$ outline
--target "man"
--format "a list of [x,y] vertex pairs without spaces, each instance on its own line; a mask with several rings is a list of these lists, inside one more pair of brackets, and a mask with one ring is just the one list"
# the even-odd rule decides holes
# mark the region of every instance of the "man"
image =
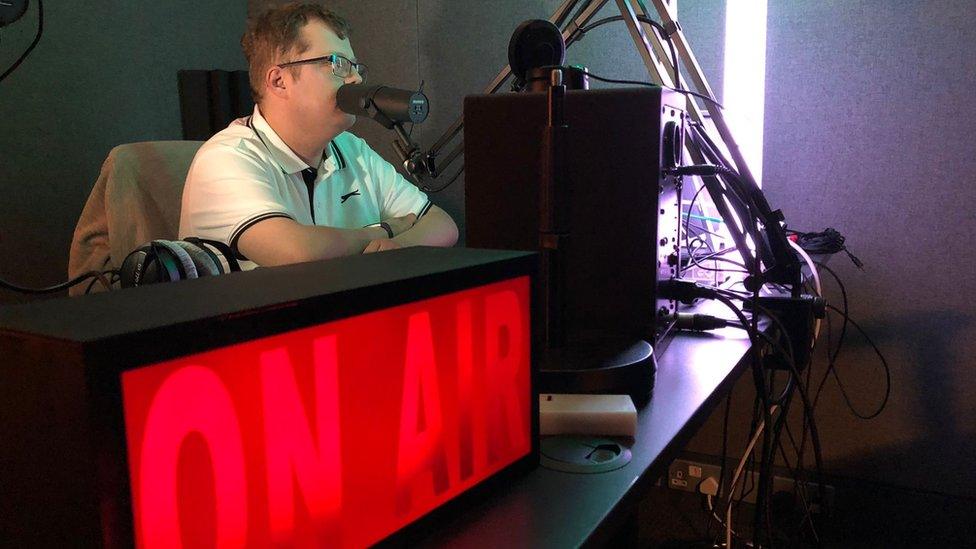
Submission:
[[250,23],[241,43],[249,65],[251,86],[256,105],[252,116],[237,120],[206,142],[196,155],[189,170],[184,191],[179,234],[223,241],[241,258],[242,269],[278,265],[373,252],[414,245],[452,246],[458,238],[455,222],[359,138],[347,132],[356,118],[337,109],[336,93],[340,85],[363,82],[366,66],[359,64],[348,39],[348,25],[332,12],[313,3],[291,4],[268,11]]

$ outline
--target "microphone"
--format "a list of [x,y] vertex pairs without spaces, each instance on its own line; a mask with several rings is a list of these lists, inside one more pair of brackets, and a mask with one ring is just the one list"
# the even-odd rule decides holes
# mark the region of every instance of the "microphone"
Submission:
[[[566,45],[559,28],[548,20],[535,19],[525,21],[517,27],[510,40],[508,51],[509,66],[514,77],[513,91],[523,90],[533,77],[538,76],[531,71],[538,71],[540,67],[563,65],[565,61]],[[542,71],[543,79],[548,83],[548,71]],[[545,91],[546,85],[534,91]]]
[[393,129],[396,124],[405,122],[418,123],[423,122],[427,117],[429,110],[428,98],[420,91],[416,92],[394,88],[383,85],[345,84],[338,89],[337,96],[337,105],[340,110],[349,114],[368,117],[376,121],[388,129]]

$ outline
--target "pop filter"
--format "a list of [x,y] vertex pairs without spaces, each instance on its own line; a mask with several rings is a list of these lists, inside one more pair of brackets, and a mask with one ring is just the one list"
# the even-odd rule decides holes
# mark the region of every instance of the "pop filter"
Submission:
[[509,65],[515,78],[514,89],[521,89],[525,86],[527,73],[532,69],[545,66],[556,66],[564,64],[566,49],[565,42],[558,28],[552,23],[546,20],[536,19],[526,21],[519,25],[512,35],[509,46]]

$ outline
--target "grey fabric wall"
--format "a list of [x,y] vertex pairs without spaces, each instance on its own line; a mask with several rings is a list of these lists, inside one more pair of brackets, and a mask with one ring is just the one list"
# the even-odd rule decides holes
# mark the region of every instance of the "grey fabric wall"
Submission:
[[[246,67],[238,43],[247,12],[244,0],[149,2],[60,0],[45,3],[44,33],[40,43],[23,64],[0,85],[0,278],[40,287],[66,279],[68,251],[73,229],[104,159],[112,147],[127,142],[182,138],[176,74],[179,69],[242,69]],[[26,17],[0,32],[0,67],[5,70],[30,43],[36,30],[36,2],[32,2]],[[21,301],[25,298],[0,290],[0,303]]]
[[[841,254],[829,263],[847,284],[853,315],[883,348],[891,366],[893,389],[888,407],[876,420],[858,421],[848,410],[834,380],[827,383],[817,416],[831,473],[926,491],[970,497],[976,487],[976,400],[976,321],[974,317],[976,253],[967,238],[976,230],[976,144],[970,128],[976,112],[972,91],[976,72],[976,3],[966,0],[899,1],[879,0],[804,2],[769,0],[764,185],[771,202],[785,212],[792,225],[805,231],[836,227],[867,266],[861,273]],[[857,409],[866,414],[882,397],[883,381],[878,361],[864,341],[855,336],[842,356],[841,378]],[[716,416],[689,447],[702,453],[719,454],[720,417]],[[751,406],[751,388],[740,382],[732,415],[741,419]],[[741,428],[732,430],[740,441],[746,436]],[[814,372],[823,372],[824,364],[820,359]],[[828,294],[839,304],[839,292]]]

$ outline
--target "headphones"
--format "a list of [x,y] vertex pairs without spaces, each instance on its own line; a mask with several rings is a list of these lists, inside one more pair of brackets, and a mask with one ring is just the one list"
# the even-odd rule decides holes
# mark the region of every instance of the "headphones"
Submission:
[[16,21],[24,15],[28,6],[28,0],[7,0],[0,3],[0,27],[3,27]]
[[241,270],[240,266],[231,249],[223,242],[190,237],[179,241],[155,240],[138,248],[127,255],[119,270],[120,281],[122,289],[161,282],[167,282],[218,275]]

